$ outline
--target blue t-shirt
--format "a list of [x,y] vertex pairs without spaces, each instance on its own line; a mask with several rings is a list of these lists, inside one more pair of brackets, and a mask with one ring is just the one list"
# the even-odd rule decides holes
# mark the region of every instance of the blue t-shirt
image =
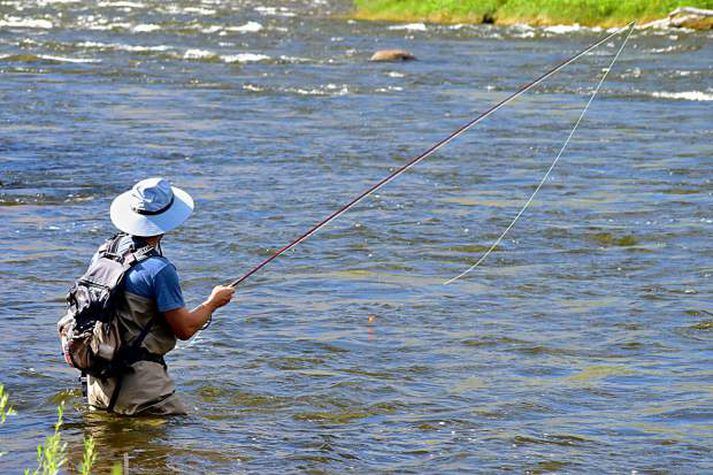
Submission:
[[[158,310],[162,313],[177,309],[185,306],[179,282],[179,278],[175,266],[163,256],[152,256],[133,266],[128,272],[124,279],[124,288],[128,292],[156,301]],[[117,251],[120,254],[128,250],[135,238],[127,236],[120,241]],[[142,243],[138,243],[138,247],[142,247]],[[93,261],[98,257],[95,253]]]

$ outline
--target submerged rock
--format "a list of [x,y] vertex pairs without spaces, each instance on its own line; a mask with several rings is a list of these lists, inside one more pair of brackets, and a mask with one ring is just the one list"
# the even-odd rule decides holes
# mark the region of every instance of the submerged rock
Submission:
[[377,51],[371,56],[370,61],[379,62],[389,62],[402,61],[417,60],[416,56],[409,52],[405,50],[397,49],[389,49],[387,50],[381,50]]

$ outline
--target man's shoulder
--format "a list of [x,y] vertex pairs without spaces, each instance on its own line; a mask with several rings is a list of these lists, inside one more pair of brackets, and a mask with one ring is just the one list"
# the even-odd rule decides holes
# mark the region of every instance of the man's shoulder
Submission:
[[165,257],[161,255],[151,255],[135,265],[133,269],[148,273],[153,277],[156,277],[164,271],[173,273],[176,272],[175,266]]
[[130,292],[145,297],[152,298],[156,296],[156,289],[168,287],[172,288],[178,285],[178,277],[176,269],[168,259],[162,256],[158,255],[149,257],[133,266],[127,274],[126,278],[125,289]]

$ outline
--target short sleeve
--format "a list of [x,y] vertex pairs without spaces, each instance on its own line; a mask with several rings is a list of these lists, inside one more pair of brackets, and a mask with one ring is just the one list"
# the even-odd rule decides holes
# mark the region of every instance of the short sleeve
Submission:
[[159,312],[165,312],[177,309],[185,306],[185,304],[179,282],[179,278],[174,266],[170,264],[165,266],[155,275],[154,282],[154,289],[157,305]]

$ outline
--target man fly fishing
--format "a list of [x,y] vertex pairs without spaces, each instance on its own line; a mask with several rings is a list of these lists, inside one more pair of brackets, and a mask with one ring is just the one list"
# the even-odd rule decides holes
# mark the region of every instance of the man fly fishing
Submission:
[[136,183],[133,188],[114,199],[110,209],[111,221],[121,232],[103,244],[94,256],[88,270],[77,282],[68,294],[69,309],[58,325],[66,361],[87,375],[87,394],[90,408],[125,415],[168,415],[185,414],[188,410],[175,393],[175,386],[167,371],[164,355],[175,347],[177,339],[186,340],[210,322],[212,312],[230,302],[234,292],[234,287],[217,285],[206,301],[192,310],[186,309],[176,268],[162,253],[161,242],[164,234],[178,227],[191,215],[195,204],[189,194],[160,178],[149,178]]
[[627,33],[544,176],[516,216],[479,260],[462,273],[446,282],[454,282],[478,267],[505,236],[526,210],[555,167],[630,37],[635,25],[634,21],[624,28],[614,31],[522,87],[362,192],[346,204],[326,217],[227,286],[216,286],[207,301],[191,311],[186,310],[175,268],[161,253],[160,241],[164,234],[182,224],[193,211],[193,202],[189,195],[160,178],[143,180],[113,201],[111,208],[111,220],[122,233],[107,241],[97,252],[88,270],[75,284],[68,294],[69,309],[58,325],[64,355],[68,363],[88,375],[88,397],[91,407],[127,415],[148,414],[179,414],[187,411],[175,395],[175,387],[167,372],[163,356],[174,348],[177,338],[187,339],[209,322],[212,312],[231,301],[235,288],[284,253],[310,237],[370,195],[433,154],[523,94],[617,35]]

